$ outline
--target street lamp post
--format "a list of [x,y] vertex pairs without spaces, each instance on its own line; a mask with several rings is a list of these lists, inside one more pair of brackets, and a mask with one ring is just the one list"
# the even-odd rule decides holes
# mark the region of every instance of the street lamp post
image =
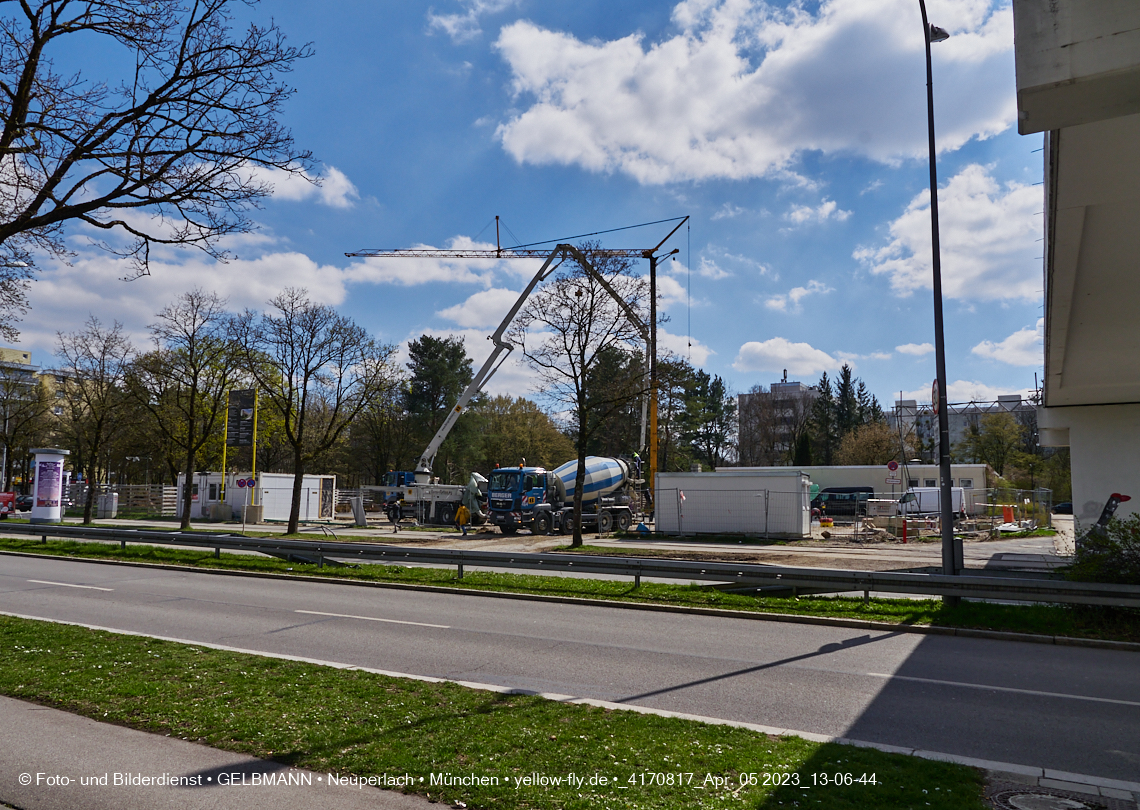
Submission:
[[[949,35],[946,31],[929,23],[924,0],[919,0],[924,32],[927,85],[928,131],[931,209],[936,375],[935,407],[938,419],[939,441],[941,530],[943,574],[959,574],[963,567],[963,554],[961,545],[954,536],[948,408],[947,383],[940,258],[939,224],[937,202],[937,183],[931,53],[931,43],[947,39]],[[947,602],[956,603],[958,597],[947,597]]]

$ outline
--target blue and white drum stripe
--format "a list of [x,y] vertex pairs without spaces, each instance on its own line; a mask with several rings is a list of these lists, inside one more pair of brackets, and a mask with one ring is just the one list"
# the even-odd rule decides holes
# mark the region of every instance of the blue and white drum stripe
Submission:
[[[627,477],[627,469],[625,463],[617,459],[605,457],[586,456],[585,467],[583,501],[591,501],[610,493],[622,486]],[[567,497],[573,498],[577,482],[577,459],[557,467],[553,472],[565,485]]]

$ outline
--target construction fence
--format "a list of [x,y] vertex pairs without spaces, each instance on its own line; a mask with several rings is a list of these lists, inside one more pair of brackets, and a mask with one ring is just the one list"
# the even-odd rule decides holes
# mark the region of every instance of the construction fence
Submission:
[[740,534],[752,536],[804,537],[810,535],[809,506],[805,492],[744,489],[712,490],[684,490],[678,489],[659,489],[655,513],[655,527],[658,532],[677,535],[696,534]]
[[[97,509],[100,496],[112,493],[118,493],[118,515],[126,517],[174,517],[177,511],[177,487],[170,485],[119,485],[95,484],[94,505]],[[64,496],[65,513],[71,515],[82,515],[88,495],[88,485],[84,482],[70,484],[65,490]]]

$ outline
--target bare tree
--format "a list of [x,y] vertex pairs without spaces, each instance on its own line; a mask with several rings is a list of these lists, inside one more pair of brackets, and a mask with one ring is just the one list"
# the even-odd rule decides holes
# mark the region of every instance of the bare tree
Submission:
[[312,303],[304,289],[289,288],[269,302],[273,312],[259,316],[249,311],[235,321],[235,333],[243,352],[245,364],[261,389],[282,415],[284,431],[293,456],[294,482],[288,532],[298,531],[301,491],[306,464],[339,441],[343,433],[382,388],[392,372],[389,364],[396,347],[376,343],[361,326],[327,306]]
[[0,437],[4,446],[2,478],[4,489],[10,489],[12,480],[12,467],[15,456],[12,448],[27,448],[31,442],[45,437],[48,416],[52,408],[52,398],[43,378],[33,372],[32,368],[18,363],[2,362],[0,366],[0,407],[2,422]]
[[108,330],[95,316],[91,316],[82,329],[69,333],[58,333],[58,354],[63,361],[62,366],[55,372],[59,388],[63,393],[64,410],[61,428],[77,452],[75,462],[87,480],[87,495],[84,506],[84,523],[90,522],[104,448],[124,426],[122,422],[125,377],[132,357],[133,349],[119,322],[114,322]]
[[[23,293],[30,276],[29,262],[37,251],[66,258],[65,225],[75,220],[115,238],[116,246],[103,246],[131,259],[135,275],[147,274],[151,245],[194,245],[221,259],[218,238],[253,228],[244,213],[272,191],[256,171],[259,166],[299,174],[309,165],[310,154],[296,150],[290,132],[277,121],[283,104],[293,91],[278,78],[312,50],[287,45],[283,33],[273,24],[233,31],[231,10],[240,0],[20,0],[5,0],[0,25],[0,291]],[[114,48],[128,68],[121,77],[55,73],[53,58],[81,46]],[[2,314],[10,318],[25,306],[22,298]]]
[[183,295],[159,312],[155,323],[149,326],[155,349],[135,360],[129,372],[129,389],[149,412],[164,439],[182,458],[186,484],[181,494],[181,528],[190,527],[191,483],[196,467],[198,453],[216,431],[224,417],[228,391],[237,373],[238,350],[229,333],[230,320],[224,308],[225,301],[215,294],[196,289]]
[[[630,350],[644,344],[640,325],[648,320],[645,313],[648,307],[648,290],[644,278],[632,275],[630,261],[594,253],[586,245],[583,257],[567,263],[567,267],[530,299],[511,327],[510,340],[521,347],[525,358],[538,375],[545,395],[573,413],[578,459],[579,481],[584,476],[586,452],[591,438],[611,416],[622,411],[631,399],[645,394],[645,379],[640,386],[590,385],[590,373],[603,355],[614,349]],[[573,547],[582,545],[582,485],[575,486]],[[624,308],[596,277],[600,276],[641,322],[635,325]]]

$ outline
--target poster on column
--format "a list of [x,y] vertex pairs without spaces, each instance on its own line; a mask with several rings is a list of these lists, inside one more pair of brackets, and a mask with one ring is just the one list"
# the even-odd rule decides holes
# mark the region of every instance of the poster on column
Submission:
[[62,461],[39,461],[36,465],[35,506],[40,507],[46,507],[50,508],[60,506],[62,479],[62,471],[63,465]]

